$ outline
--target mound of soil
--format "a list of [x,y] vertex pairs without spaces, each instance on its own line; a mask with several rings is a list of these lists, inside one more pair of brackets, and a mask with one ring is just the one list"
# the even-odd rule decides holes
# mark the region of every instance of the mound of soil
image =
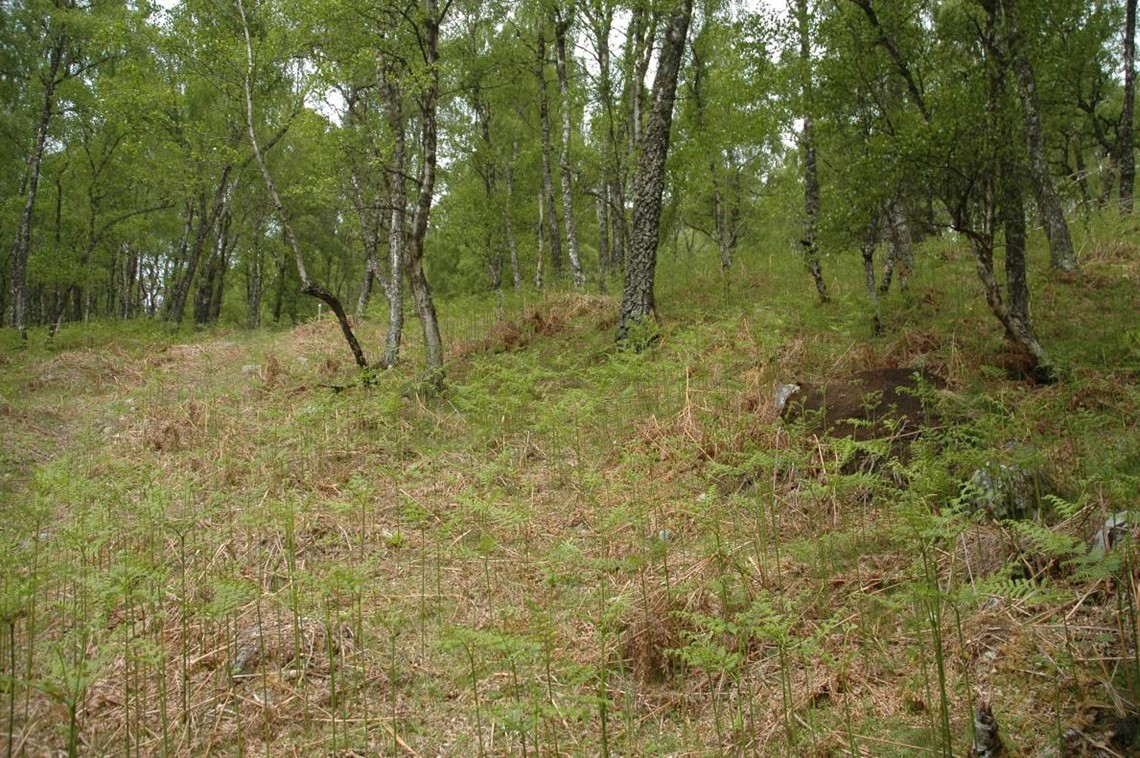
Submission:
[[849,379],[832,381],[822,385],[800,383],[799,390],[788,401],[781,414],[785,421],[802,420],[809,431],[836,437],[851,437],[858,440],[878,439],[890,437],[900,441],[909,441],[934,421],[929,408],[924,407],[921,397],[932,389],[942,389],[946,385],[942,379],[925,371],[903,368],[882,368],[858,372]]

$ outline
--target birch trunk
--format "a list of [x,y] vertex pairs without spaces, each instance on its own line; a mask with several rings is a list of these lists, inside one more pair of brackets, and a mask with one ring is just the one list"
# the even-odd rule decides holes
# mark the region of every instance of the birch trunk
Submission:
[[27,340],[28,310],[27,267],[31,243],[31,231],[43,157],[49,128],[55,107],[55,89],[65,50],[65,40],[61,37],[52,45],[48,73],[44,83],[44,97],[32,151],[28,159],[26,179],[24,186],[25,199],[10,257],[8,320],[9,325],[15,328],[22,340]]
[[807,266],[815,284],[820,302],[829,302],[829,295],[822,271],[817,239],[817,231],[821,204],[812,116],[809,112],[813,89],[811,65],[808,6],[807,0],[797,0],[796,12],[800,47],[802,112],[803,124],[801,135],[801,146],[804,164],[804,189],[805,209],[804,232],[801,242]]
[[388,227],[388,242],[389,272],[386,284],[386,295],[388,303],[388,324],[385,341],[385,348],[381,365],[386,368],[395,365],[399,360],[404,324],[404,290],[405,248],[407,200],[404,184],[404,177],[407,160],[406,154],[405,119],[401,91],[389,71],[384,81],[387,116],[393,141],[387,185],[390,211]]
[[542,156],[542,201],[547,222],[546,228],[552,271],[555,278],[561,277],[561,243],[554,197],[552,170],[552,148],[549,106],[545,76],[546,50],[545,30],[540,26],[538,35],[535,68],[535,74],[540,92],[539,103]]
[[512,282],[513,288],[516,292],[521,290],[522,282],[518,248],[514,226],[514,220],[512,211],[514,192],[514,165],[517,161],[518,153],[518,141],[517,136],[513,143],[511,161],[506,167],[505,173],[506,195],[502,208],[502,222],[504,234],[507,241],[512,275]]
[[581,260],[575,222],[570,151],[572,137],[571,100],[570,94],[566,40],[573,16],[558,10],[555,17],[556,70],[559,82],[562,110],[562,142],[559,161],[563,204],[563,219],[567,241],[567,249],[573,281],[576,287],[581,288],[585,285],[585,277]]
[[1029,158],[1028,169],[1036,195],[1037,205],[1049,243],[1052,266],[1060,271],[1073,272],[1079,268],[1067,222],[1047,164],[1041,116],[1037,91],[1036,76],[1023,44],[1017,0],[1001,0],[1007,27],[1007,49],[1016,76],[1026,130],[1026,138]]
[[633,183],[634,205],[631,244],[625,272],[618,340],[627,339],[630,329],[656,315],[654,293],[655,272],[664,186],[666,160],[670,142],[670,131],[678,76],[692,13],[692,0],[678,0],[671,14],[658,60],[652,95],[652,108],[641,144],[641,150]]
[[237,0],[244,34],[247,62],[243,84],[245,100],[247,129],[255,159],[258,165],[275,210],[282,225],[287,244],[292,252],[304,293],[315,297],[327,304],[336,316],[358,366],[367,369],[367,362],[342,305],[335,295],[309,278],[300,246],[292,228],[288,214],[267,165],[256,134],[254,114],[252,81],[254,65],[252,40],[243,0]]
[[432,291],[423,268],[424,246],[432,204],[436,175],[438,132],[437,112],[440,86],[438,44],[441,19],[437,0],[424,0],[425,15],[421,23],[422,49],[430,81],[420,100],[421,131],[420,138],[421,163],[418,180],[418,194],[407,251],[406,268],[413,301],[420,319],[424,340],[426,365],[425,382],[434,390],[439,391],[444,387],[442,343]]

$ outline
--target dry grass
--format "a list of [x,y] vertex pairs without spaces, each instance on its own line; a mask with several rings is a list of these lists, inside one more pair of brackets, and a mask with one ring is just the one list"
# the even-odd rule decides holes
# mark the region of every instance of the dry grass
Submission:
[[[321,386],[353,375],[336,323],[327,319],[251,345],[224,339],[171,347],[148,358],[74,350],[26,368],[27,396],[0,402],[4,449],[28,449],[20,507],[48,509],[41,553],[15,539],[21,577],[37,572],[37,626],[15,620],[19,706],[12,743],[17,753],[50,754],[66,749],[67,706],[59,693],[59,660],[92,661],[77,715],[81,752],[430,755],[600,753],[602,696],[611,751],[624,754],[922,755],[937,732],[940,697],[933,661],[943,656],[954,747],[965,750],[973,699],[988,698],[1014,753],[1027,755],[1063,738],[1077,751],[1111,736],[1131,703],[1124,672],[1132,662],[1135,573],[1080,579],[1071,567],[990,523],[975,523],[943,540],[916,536],[946,504],[935,497],[907,511],[895,482],[844,475],[839,448],[823,437],[796,437],[779,422],[771,390],[784,381],[922,362],[957,390],[977,380],[977,368],[958,337],[929,328],[907,330],[872,346],[835,338],[826,352],[807,335],[771,340],[761,314],[709,330],[707,355],[685,355],[682,338],[668,334],[637,376],[649,385],[630,399],[620,382],[566,410],[557,403],[589,374],[540,380],[532,416],[485,426],[478,405],[513,401],[484,387],[463,361],[493,353],[545,349],[612,329],[612,301],[566,294],[497,324],[490,334],[451,344],[456,396],[432,401],[407,392],[414,364],[386,373],[377,387],[334,394]],[[1034,398],[1076,412],[1126,412],[1136,396],[1110,371],[1075,388],[1050,388]],[[1086,539],[1118,501],[1102,493],[1056,531]],[[68,472],[33,498],[32,473],[66,456]],[[1012,564],[1042,590],[1015,595],[995,584]],[[941,648],[936,648],[926,600],[930,580],[942,591]],[[1058,443],[1042,454],[1055,467],[1080,465],[1082,451]],[[972,585],[992,588],[974,604],[964,593]],[[918,557],[924,545],[935,568],[928,578]],[[379,328],[365,324],[365,344],[379,344]]]

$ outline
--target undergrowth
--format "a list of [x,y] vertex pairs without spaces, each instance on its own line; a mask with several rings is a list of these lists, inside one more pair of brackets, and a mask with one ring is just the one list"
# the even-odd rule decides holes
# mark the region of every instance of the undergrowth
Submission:
[[[661,262],[661,327],[652,350],[619,350],[614,344],[616,301],[572,292],[441,305],[450,350],[445,394],[417,394],[415,339],[404,364],[359,383],[329,320],[277,333],[189,335],[95,325],[3,353],[0,393],[4,519],[0,527],[0,713],[10,754],[226,752],[451,755],[521,753],[964,754],[976,703],[990,702],[1010,747],[1022,754],[1109,732],[1140,704],[1135,556],[1129,532],[1140,481],[1136,249],[1090,228],[1082,279],[1061,282],[1041,271],[1033,283],[1041,334],[1065,368],[1066,381],[1046,389],[1007,379],[1000,369],[1000,334],[986,312],[965,256],[931,253],[905,291],[883,298],[881,337],[873,337],[854,255],[825,260],[834,303],[819,307],[795,259],[744,253],[727,281],[714,265],[667,256]],[[920,387],[925,430],[906,448],[884,439],[835,439],[779,418],[772,391],[784,382],[824,383],[867,370],[903,367],[931,371],[946,388]],[[1013,514],[985,493],[978,474],[1030,482],[1031,506]],[[1108,518],[1116,527],[1110,548],[1090,548]],[[371,345],[383,336],[376,315],[360,329]]]

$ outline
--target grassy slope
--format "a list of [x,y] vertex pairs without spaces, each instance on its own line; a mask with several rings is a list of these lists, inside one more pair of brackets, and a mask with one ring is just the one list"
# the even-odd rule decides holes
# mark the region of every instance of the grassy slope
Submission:
[[[712,270],[664,257],[659,294],[665,331],[656,350],[638,354],[614,350],[614,301],[570,294],[507,303],[503,318],[478,301],[442,307],[450,351],[448,394],[435,400],[416,397],[413,364],[337,394],[321,385],[352,381],[353,369],[332,321],[276,333],[210,335],[187,343],[156,333],[73,328],[53,350],[0,351],[0,561],[1,730],[30,755],[76,746],[82,752],[314,754],[600,753],[840,753],[904,755],[941,745],[965,751],[974,699],[989,698],[1010,744],[1021,754],[1057,743],[1063,730],[1138,700],[1134,575],[1128,550],[1097,562],[1072,560],[1108,513],[1134,506],[1140,485],[1136,239],[1108,229],[1084,244],[1086,275],[1078,282],[1053,281],[1036,259],[1035,306],[1043,339],[1067,365],[1067,381],[1047,389],[1006,381],[994,364],[1000,341],[962,252],[945,243],[928,249],[909,293],[884,300],[885,338],[871,339],[854,256],[829,262],[836,303],[809,306],[810,282],[794,263],[744,254],[729,286]],[[950,383],[935,401],[946,426],[909,459],[874,475],[842,474],[847,447],[782,427],[770,404],[773,385],[895,365],[925,365]],[[956,515],[951,506],[965,477],[985,461],[1016,458],[1047,469],[1065,500],[1050,507],[1047,530]],[[379,326],[367,325],[366,344],[380,344]]]

